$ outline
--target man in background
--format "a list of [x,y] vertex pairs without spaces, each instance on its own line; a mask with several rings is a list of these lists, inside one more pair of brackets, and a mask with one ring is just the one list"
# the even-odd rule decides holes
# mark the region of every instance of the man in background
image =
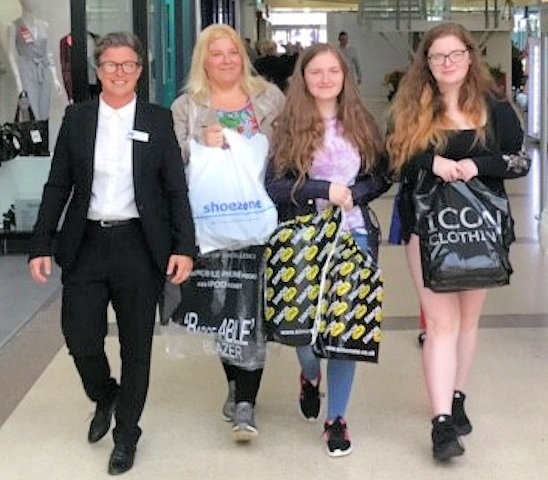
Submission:
[[351,71],[358,85],[361,85],[362,81],[362,75],[356,51],[353,46],[348,45],[348,33],[345,31],[340,31],[338,38],[339,44],[339,48],[349,65]]

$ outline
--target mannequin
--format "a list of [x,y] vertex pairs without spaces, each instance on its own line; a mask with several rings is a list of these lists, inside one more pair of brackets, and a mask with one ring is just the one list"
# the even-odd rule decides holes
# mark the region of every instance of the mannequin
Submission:
[[13,71],[17,90],[19,95],[23,90],[27,92],[30,104],[36,120],[47,120],[49,115],[52,84],[57,93],[61,94],[61,84],[58,79],[53,56],[48,45],[49,26],[46,22],[35,17],[36,6],[39,0],[19,0],[22,8],[22,15],[8,26],[8,51],[9,61]]

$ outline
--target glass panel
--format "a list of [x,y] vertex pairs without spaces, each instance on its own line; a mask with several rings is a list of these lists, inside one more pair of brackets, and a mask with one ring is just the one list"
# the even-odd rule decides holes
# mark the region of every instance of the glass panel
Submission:
[[86,6],[86,10],[88,30],[101,35],[111,32],[118,31],[133,31],[133,27],[132,20],[133,4],[132,0],[87,0]]
[[132,18],[132,0],[87,0],[86,5],[87,37],[87,56],[89,92],[91,97],[98,95],[100,91],[100,86],[95,72],[94,53],[95,43],[99,37],[107,33],[117,31],[133,31]]
[[150,52],[151,56],[150,73],[151,71],[149,88],[150,96],[150,100],[165,106],[170,106],[176,95],[175,20],[175,0],[151,0],[149,16],[150,32]]

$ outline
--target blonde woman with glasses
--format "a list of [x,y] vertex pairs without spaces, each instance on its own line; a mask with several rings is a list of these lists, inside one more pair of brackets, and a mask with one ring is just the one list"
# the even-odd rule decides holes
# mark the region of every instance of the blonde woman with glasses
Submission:
[[486,296],[486,288],[448,293],[437,293],[424,286],[419,245],[412,195],[419,171],[426,170],[427,174],[439,177],[445,182],[464,181],[477,177],[492,191],[505,196],[504,179],[519,176],[507,170],[506,156],[518,153],[522,146],[523,132],[519,119],[513,107],[494,82],[470,33],[459,24],[447,23],[436,26],[426,33],[399,88],[391,109],[391,132],[387,137],[387,147],[394,171],[399,174],[403,187],[400,213],[408,263],[427,323],[427,335],[423,350],[423,368],[432,415],[433,458],[443,461],[463,454],[465,449],[459,437],[472,432],[472,425],[464,409],[465,389],[476,351],[479,320]]

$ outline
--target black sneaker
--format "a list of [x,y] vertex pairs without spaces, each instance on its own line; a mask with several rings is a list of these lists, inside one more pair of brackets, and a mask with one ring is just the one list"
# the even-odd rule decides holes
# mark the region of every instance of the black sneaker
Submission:
[[349,455],[352,451],[352,447],[345,420],[339,416],[333,421],[324,423],[324,436],[327,442],[327,454],[332,457],[339,457]]
[[472,430],[472,426],[469,419],[466,414],[464,407],[464,402],[466,398],[466,395],[460,391],[456,390],[454,393],[452,405],[452,413],[454,428],[458,435],[465,435],[469,434]]
[[433,456],[436,460],[445,461],[453,457],[463,455],[465,450],[455,430],[452,418],[450,415],[439,415],[431,420],[433,427],[431,435],[433,444]]
[[320,411],[320,395],[319,388],[321,377],[318,378],[318,384],[315,386],[308,380],[304,376],[301,371],[300,380],[301,386],[299,404],[301,416],[305,421],[314,422],[318,419]]

